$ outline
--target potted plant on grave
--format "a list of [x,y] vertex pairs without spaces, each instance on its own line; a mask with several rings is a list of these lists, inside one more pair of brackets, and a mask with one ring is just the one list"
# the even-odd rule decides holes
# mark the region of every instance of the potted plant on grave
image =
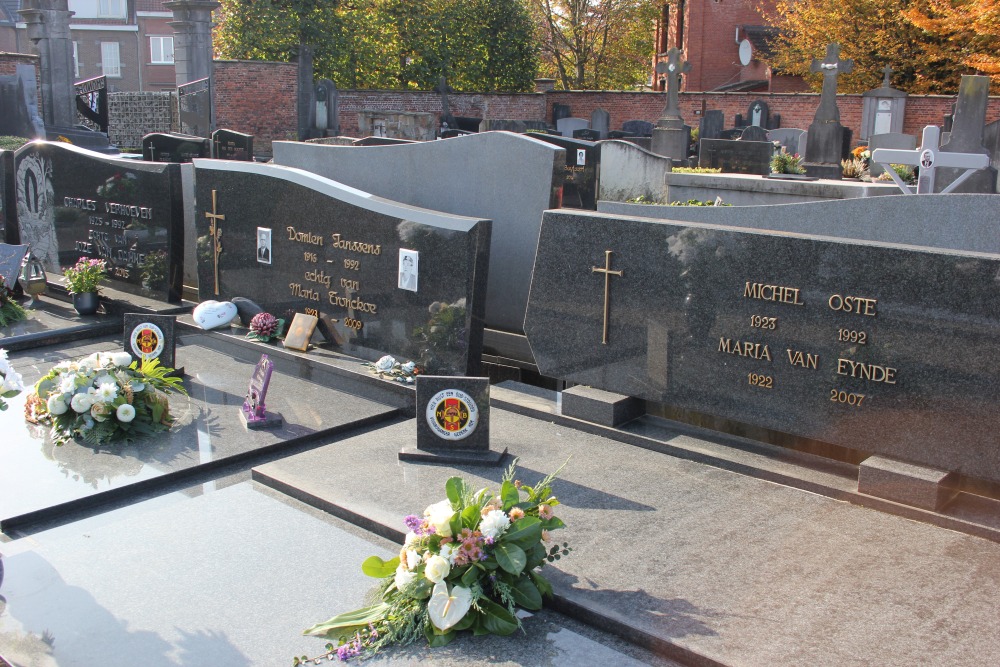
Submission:
[[106,276],[107,272],[106,260],[81,257],[75,265],[64,270],[64,274],[68,291],[73,297],[73,304],[78,313],[82,315],[92,315],[96,313],[100,305],[99,298],[99,285]]
[[781,151],[774,154],[771,159],[770,168],[772,174],[806,175],[806,168],[801,164],[802,158],[797,154],[790,154],[782,147]]

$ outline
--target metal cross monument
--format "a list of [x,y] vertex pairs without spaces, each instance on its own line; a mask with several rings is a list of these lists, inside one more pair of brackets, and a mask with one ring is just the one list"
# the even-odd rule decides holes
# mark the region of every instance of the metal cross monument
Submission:
[[828,44],[825,60],[813,59],[809,70],[813,73],[822,73],[824,78],[819,108],[816,113],[815,121],[840,121],[839,110],[836,103],[837,83],[837,76],[842,73],[847,74],[853,70],[854,60],[839,60],[840,48],[839,44]]
[[666,74],[668,101],[661,115],[662,118],[680,118],[678,95],[681,75],[691,69],[690,63],[682,60],[681,53],[675,46],[668,51],[668,60],[657,64],[655,69],[657,74]]
[[926,126],[923,131],[921,146],[915,150],[907,150],[879,148],[872,153],[872,160],[882,165],[904,194],[913,194],[889,164],[903,164],[920,167],[916,194],[933,194],[935,185],[935,170],[940,167],[962,168],[966,170],[942,191],[942,194],[951,192],[977,171],[989,167],[990,159],[988,155],[979,153],[965,153],[943,152],[939,149],[940,129],[935,126]]

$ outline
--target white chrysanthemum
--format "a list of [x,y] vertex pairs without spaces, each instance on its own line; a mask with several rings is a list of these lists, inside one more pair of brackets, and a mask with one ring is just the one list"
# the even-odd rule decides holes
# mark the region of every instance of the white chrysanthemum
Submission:
[[499,510],[492,510],[482,519],[479,528],[484,537],[495,539],[501,535],[510,527],[510,519],[505,513]]
[[59,381],[58,388],[61,393],[72,393],[76,390],[75,380],[75,376],[71,374],[62,374]]
[[2,352],[2,356],[0,356],[0,374],[5,374],[12,369],[7,358],[7,354],[6,350],[0,349],[0,352]]
[[12,391],[23,391],[24,389],[23,378],[21,374],[16,372],[9,368],[4,378],[1,391],[3,392]]
[[61,415],[67,412],[68,407],[62,394],[51,394],[47,400],[46,405],[48,412],[54,415]]
[[136,413],[135,409],[132,405],[125,403],[118,407],[116,411],[117,420],[123,423],[131,422],[135,417]]
[[120,352],[116,352],[111,354],[112,361],[116,366],[120,366],[127,367],[132,363],[132,356],[127,352],[122,351]]
[[412,544],[419,539],[417,535],[414,531],[410,531],[406,533],[404,543],[404,547],[408,547]]
[[397,589],[401,590],[415,580],[417,575],[413,572],[407,570],[400,565],[395,572],[394,582]]
[[454,565],[455,561],[455,557],[459,549],[459,545],[451,543],[447,544],[440,545],[440,556],[448,561],[450,565]]
[[88,393],[80,393],[73,395],[71,401],[71,406],[76,413],[84,413],[90,410],[94,404],[93,397]]
[[99,383],[96,391],[94,395],[96,400],[105,403],[111,403],[117,398],[118,394],[117,384],[112,380]]
[[405,373],[409,374],[413,373],[416,368],[416,364],[412,361],[409,361],[401,366],[401,370]]

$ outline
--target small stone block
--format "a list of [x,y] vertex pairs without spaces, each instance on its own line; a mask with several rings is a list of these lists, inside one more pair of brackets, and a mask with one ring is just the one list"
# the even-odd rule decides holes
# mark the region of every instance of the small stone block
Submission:
[[416,448],[405,446],[399,454],[399,460],[429,462],[446,464],[497,465],[507,452],[491,450],[489,446],[489,378],[418,375],[416,382]]
[[902,462],[880,456],[871,456],[859,465],[858,492],[931,511],[939,511],[958,494],[953,484],[954,474],[946,471]]
[[582,385],[578,385],[562,391],[562,415],[606,426],[616,426],[641,416],[645,411],[643,400]]
[[253,420],[249,419],[246,409],[240,408],[239,413],[243,425],[249,430],[261,430],[277,428],[281,427],[283,423],[283,419],[280,413],[266,411],[263,419],[257,419]]
[[401,461],[433,463],[447,465],[480,465],[491,466],[499,464],[505,457],[508,451],[505,447],[502,451],[494,450],[484,450],[439,449],[429,450],[406,447],[399,452],[398,457]]

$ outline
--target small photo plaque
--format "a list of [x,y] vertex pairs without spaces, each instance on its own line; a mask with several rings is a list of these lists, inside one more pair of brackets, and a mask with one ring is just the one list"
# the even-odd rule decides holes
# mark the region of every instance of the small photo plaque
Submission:
[[303,313],[296,313],[290,325],[284,341],[284,347],[304,352],[308,350],[312,335],[318,324],[318,319],[316,316]]
[[269,228],[257,227],[257,262],[268,265],[272,264],[272,230]]
[[399,253],[399,271],[398,288],[404,290],[418,292],[418,270],[419,254],[417,251],[400,248]]

